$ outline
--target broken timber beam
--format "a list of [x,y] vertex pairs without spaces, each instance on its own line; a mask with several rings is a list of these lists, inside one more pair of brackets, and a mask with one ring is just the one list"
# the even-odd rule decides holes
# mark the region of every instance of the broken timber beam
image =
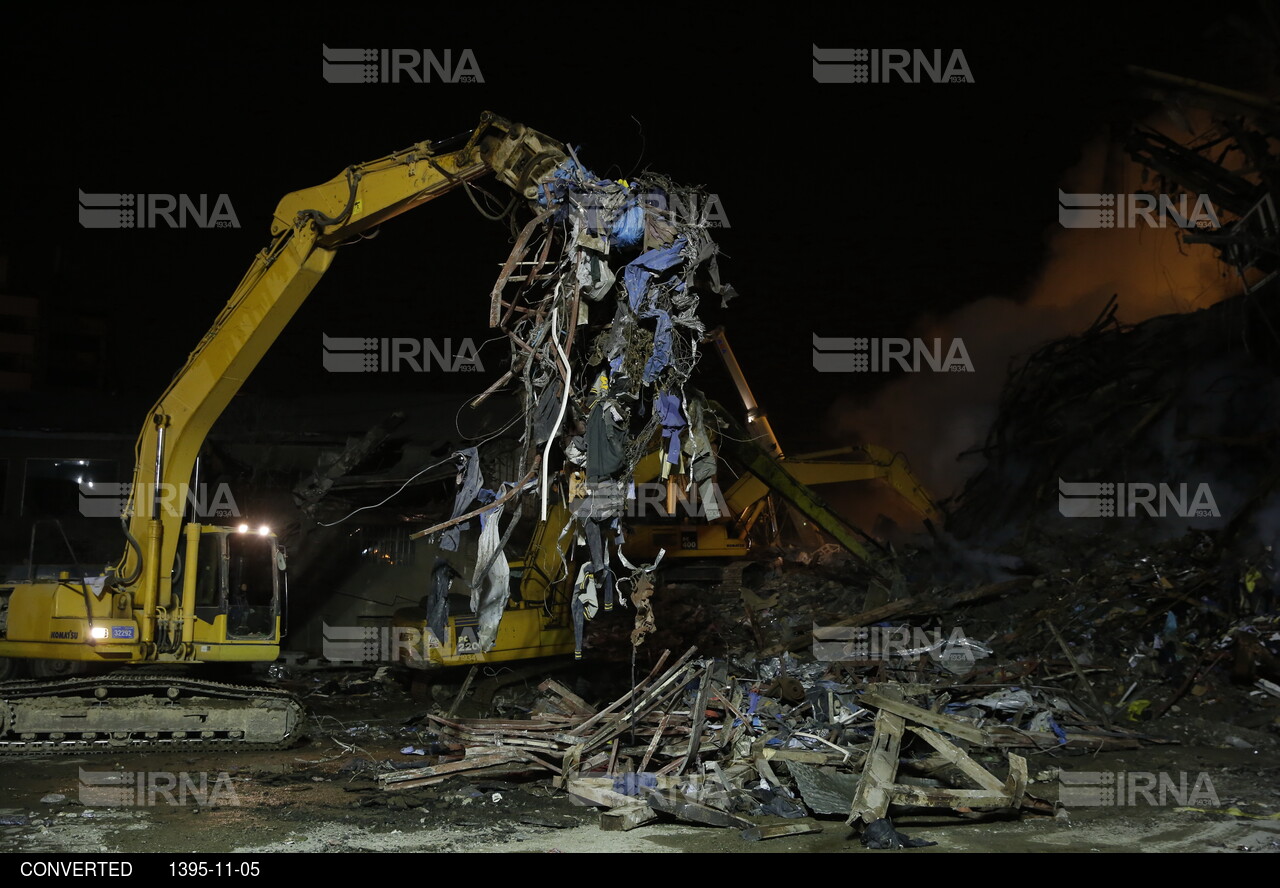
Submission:
[[743,831],[742,836],[744,840],[753,842],[782,837],[823,832],[823,828],[821,824],[811,821],[800,821],[792,823],[752,827]]
[[732,814],[683,798],[674,797],[658,791],[650,791],[647,800],[650,807],[657,811],[687,822],[720,827],[728,827],[744,830],[752,828],[755,824],[750,821]]
[[872,692],[866,692],[859,698],[859,702],[881,710],[887,710],[910,721],[930,727],[940,732],[948,734],[978,745],[991,745],[990,739],[984,730],[949,716],[934,712]]
[[555,694],[576,715],[588,717],[596,714],[596,710],[592,707],[582,698],[569,690],[556,680],[548,678],[538,685],[538,690]]
[[846,823],[851,826],[866,825],[885,816],[891,802],[904,726],[903,718],[886,708],[881,708],[877,715],[871,749],[868,754]]
[[628,831],[655,821],[659,816],[655,810],[643,802],[616,807],[601,813],[600,818],[600,828],[604,831]]

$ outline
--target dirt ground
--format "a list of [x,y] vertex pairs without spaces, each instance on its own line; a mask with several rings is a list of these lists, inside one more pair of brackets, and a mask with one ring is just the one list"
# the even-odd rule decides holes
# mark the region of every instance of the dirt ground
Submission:
[[[424,758],[400,752],[408,746],[429,751],[430,740],[406,722],[425,707],[398,687],[382,685],[365,694],[308,697],[312,715],[308,739],[291,750],[245,753],[175,751],[70,757],[28,757],[0,760],[0,851],[26,853],[77,852],[592,852],[868,852],[838,816],[818,816],[823,832],[753,843],[745,841],[737,831],[665,822],[622,833],[601,831],[598,809],[575,803],[544,779],[458,780],[427,789],[387,792],[373,778],[379,763],[422,764]],[[1145,730],[1177,742],[1122,752],[1032,755],[1030,793],[1053,802],[1060,797],[1059,771],[1162,772],[1187,781],[1181,791],[1133,796],[1134,805],[1071,806],[1054,816],[986,817],[933,813],[898,816],[894,825],[909,836],[938,843],[909,853],[1038,851],[1043,852],[1276,852],[1280,846],[1280,755],[1270,732],[1227,725],[1210,710],[1193,714],[1184,708]],[[104,772],[115,772],[126,785],[140,773],[168,775],[149,789],[123,791],[128,805],[99,805]],[[1183,810],[1179,807],[1200,807],[1237,813]]]

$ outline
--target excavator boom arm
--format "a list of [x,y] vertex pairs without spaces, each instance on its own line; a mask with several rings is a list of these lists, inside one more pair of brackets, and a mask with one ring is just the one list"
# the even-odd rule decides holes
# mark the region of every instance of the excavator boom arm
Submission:
[[144,641],[149,641],[150,616],[157,604],[169,601],[170,569],[180,540],[181,506],[161,499],[160,491],[178,489],[189,481],[199,449],[212,426],[329,267],[338,246],[366,230],[490,172],[526,199],[536,196],[538,184],[566,158],[563,145],[541,134],[486,113],[463,146],[444,152],[426,141],[378,160],[350,167],[329,182],[288,194],[277,207],[272,226],[273,242],[259,254],[217,319],[154,406],[137,440],[129,522],[130,535],[142,547],[142,556],[128,549],[118,569],[122,585],[135,591],[135,611],[141,611]]

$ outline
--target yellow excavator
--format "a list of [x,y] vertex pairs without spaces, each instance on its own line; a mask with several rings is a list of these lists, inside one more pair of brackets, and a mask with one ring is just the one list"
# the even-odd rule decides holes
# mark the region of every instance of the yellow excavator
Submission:
[[[864,545],[865,537],[832,510],[812,488],[820,485],[877,480],[883,481],[924,520],[936,524],[942,520],[939,509],[902,454],[868,444],[787,457],[767,417],[757,401],[731,347],[723,327],[710,331],[705,340],[720,356],[741,399],[746,416],[745,428],[737,425],[723,407],[714,412],[730,427],[717,440],[720,454],[732,457],[743,471],[723,493],[724,519],[708,523],[682,520],[679,506],[689,479],[681,474],[668,476],[664,513],[669,520],[635,522],[629,529],[625,553],[633,560],[653,561],[661,550],[674,568],[682,562],[713,565],[713,575],[720,573],[717,561],[747,557],[758,541],[776,542],[776,517],[780,503],[798,511],[802,519],[821,529],[852,555],[868,564],[876,562],[878,554]],[[637,481],[658,479],[662,453],[655,451],[646,456],[636,470]],[[755,535],[755,527],[768,516],[775,524],[767,533]],[[705,571],[688,571],[688,576],[709,576]]]
[[[133,478],[121,519],[128,546],[117,565],[0,586],[0,753],[86,752],[201,745],[270,749],[290,744],[300,733],[304,710],[290,695],[272,688],[211,681],[186,666],[272,662],[279,657],[287,579],[287,554],[271,528],[243,523],[227,526],[188,522],[167,493],[189,485],[201,446],[214,422],[328,269],[340,245],[403,213],[489,173],[529,201],[567,157],[564,145],[542,134],[486,112],[470,135],[442,143],[426,141],[379,159],[350,167],[327,183],[285,195],[274,212],[271,243],[257,257],[214,323],[150,411],[137,440]],[[517,589],[505,611],[493,647],[484,653],[473,644],[475,615],[454,614],[445,638],[430,651],[428,666],[520,659],[574,651],[565,560],[570,507],[564,499],[535,528],[524,558],[510,564]],[[858,555],[862,550],[855,534],[782,464],[776,452],[751,443],[732,446],[749,473],[730,495],[736,510],[723,522],[699,522],[702,555],[712,552],[711,537],[724,536],[726,551],[746,551],[746,536],[765,488],[781,494]],[[648,480],[642,463],[636,480]]]
[[487,112],[470,134],[441,144],[425,141],[372,162],[351,166],[327,183],[286,195],[275,210],[271,244],[259,254],[216,320],[149,413],[136,443],[133,480],[121,519],[128,545],[117,565],[91,575],[87,571],[0,585],[0,679],[10,679],[0,686],[0,753],[65,751],[75,753],[189,745],[276,749],[296,740],[304,718],[300,704],[282,690],[209,681],[180,666],[273,661],[279,657],[287,562],[284,549],[268,527],[188,524],[166,493],[186,488],[209,429],[329,267],[340,244],[489,172],[527,200],[567,156],[561,142]]

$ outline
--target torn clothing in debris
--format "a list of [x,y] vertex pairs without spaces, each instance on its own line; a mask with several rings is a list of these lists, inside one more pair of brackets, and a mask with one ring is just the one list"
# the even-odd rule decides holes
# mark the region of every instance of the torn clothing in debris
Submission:
[[427,625],[437,641],[443,643],[446,638],[447,624],[449,613],[448,597],[452,579],[458,575],[446,559],[437,557],[433,566],[430,591],[427,597],[425,609]]
[[483,527],[479,539],[477,560],[472,582],[471,610],[479,617],[478,641],[482,651],[491,650],[496,639],[498,627],[510,593],[510,567],[506,557],[500,548],[499,526],[504,504],[498,504],[491,510],[482,514],[481,519]]
[[[454,454],[462,461],[458,475],[458,486],[451,518],[455,519],[464,513],[477,496],[483,483],[477,449],[471,446]],[[439,547],[448,551],[457,551],[460,541],[460,533],[466,524],[455,524],[442,531]]]
[[663,392],[656,397],[655,410],[660,417],[667,464],[678,466],[680,462],[681,445],[681,434],[687,425],[682,409],[680,396],[669,392]]
[[878,850],[936,846],[936,842],[919,839],[913,839],[895,829],[890,818],[880,818],[868,824],[860,839],[861,843],[869,849]]
[[587,422],[587,471],[589,483],[597,483],[615,478],[626,466],[626,431],[616,410],[606,400],[599,400],[592,409]]

